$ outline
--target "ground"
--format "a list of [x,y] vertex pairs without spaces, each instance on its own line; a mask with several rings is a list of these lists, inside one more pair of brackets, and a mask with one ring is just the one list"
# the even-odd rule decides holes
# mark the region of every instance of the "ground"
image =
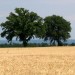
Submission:
[[68,47],[38,47],[34,48],[36,47],[32,48],[0,48],[0,75],[75,75],[74,70],[75,72],[75,47],[70,47],[66,46]]

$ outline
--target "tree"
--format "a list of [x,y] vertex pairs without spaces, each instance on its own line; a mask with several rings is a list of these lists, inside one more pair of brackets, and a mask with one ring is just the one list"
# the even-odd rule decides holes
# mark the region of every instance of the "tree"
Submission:
[[59,46],[63,44],[64,40],[65,42],[67,38],[68,39],[70,36],[71,29],[70,22],[67,21],[62,17],[54,15],[50,16],[49,16],[44,19],[44,23],[46,30],[44,38],[45,42],[46,40],[50,40],[50,44],[54,44],[55,46],[55,42],[57,42]]
[[15,13],[11,12],[9,16],[7,17],[7,21],[3,23],[1,23],[1,25],[3,32],[1,33],[1,37],[7,37],[5,38],[9,41],[8,42],[12,41],[13,37],[16,37],[16,39],[20,39],[18,40],[23,41],[23,45],[26,46],[27,46],[28,41],[36,34],[40,35],[38,34],[40,33],[42,26],[41,28],[42,24],[41,26],[42,22],[42,18],[35,13],[33,12],[29,12],[29,10],[22,8],[16,8],[15,11]]

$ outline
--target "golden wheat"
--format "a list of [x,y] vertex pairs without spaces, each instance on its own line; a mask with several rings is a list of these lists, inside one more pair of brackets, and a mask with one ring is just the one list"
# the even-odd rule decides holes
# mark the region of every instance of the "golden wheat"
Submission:
[[75,47],[42,47],[44,48],[40,47],[40,48],[38,47],[36,48],[0,48],[0,75],[75,75],[75,71],[74,73],[75,69]]

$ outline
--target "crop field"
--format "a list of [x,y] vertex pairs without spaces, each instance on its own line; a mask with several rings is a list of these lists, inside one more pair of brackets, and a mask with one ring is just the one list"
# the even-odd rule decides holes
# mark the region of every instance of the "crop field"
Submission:
[[67,47],[36,47],[30,48],[32,47],[28,48],[0,48],[0,75],[75,75],[75,47],[71,47],[65,46]]

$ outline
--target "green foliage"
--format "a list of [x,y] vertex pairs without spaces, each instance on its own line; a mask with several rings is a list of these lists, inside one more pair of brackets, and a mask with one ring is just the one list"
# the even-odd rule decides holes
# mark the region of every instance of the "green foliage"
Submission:
[[56,41],[58,44],[59,45],[63,45],[63,41],[67,41],[65,40],[68,39],[70,36],[71,29],[70,24],[71,23],[67,21],[62,17],[54,15],[50,16],[49,16],[44,19],[44,23],[46,31],[44,38],[46,40],[50,40],[50,44],[55,44]]
[[23,45],[26,46],[27,46],[28,41],[35,35],[41,36],[39,35],[41,35],[42,23],[42,18],[35,13],[33,12],[28,12],[30,11],[23,8],[16,8],[15,11],[15,13],[11,12],[9,16],[7,17],[7,21],[3,23],[1,23],[1,25],[3,32],[1,33],[1,37],[7,37],[5,38],[9,41],[7,42],[12,41],[13,37],[16,37],[16,39],[20,39],[18,40],[23,41]]
[[0,48],[4,48],[13,47],[23,47],[23,45],[21,44],[17,44],[13,43],[15,44],[0,44]]
[[[23,47],[23,45],[21,44],[14,43],[12,44],[0,44],[0,48],[4,48],[11,47]],[[40,43],[42,44],[36,43],[38,44],[34,43],[28,43],[27,47],[48,47],[50,46],[46,43]]]
[[[16,8],[15,11],[15,13],[11,12],[7,18],[6,16],[7,21],[3,23],[0,24],[0,27],[1,25],[3,32],[2,30],[1,37],[7,37],[5,38],[9,41],[8,42],[12,43],[11,42],[14,36],[15,37],[17,38],[15,39],[23,42],[23,46],[28,46],[28,41],[32,38],[34,38],[34,36],[38,38],[44,38],[45,42],[46,40],[50,40],[50,44],[51,46],[55,46],[56,44],[61,45],[63,45],[63,42],[67,40],[66,39],[70,38],[70,34],[71,30],[70,22],[66,21],[63,17],[54,15],[46,17],[43,19],[39,16],[38,15],[38,14],[33,12],[29,12],[29,10],[22,8]],[[41,46],[47,46],[46,44],[42,44]],[[34,46],[36,45],[34,44],[32,45]],[[31,47],[32,44],[30,44]]]

